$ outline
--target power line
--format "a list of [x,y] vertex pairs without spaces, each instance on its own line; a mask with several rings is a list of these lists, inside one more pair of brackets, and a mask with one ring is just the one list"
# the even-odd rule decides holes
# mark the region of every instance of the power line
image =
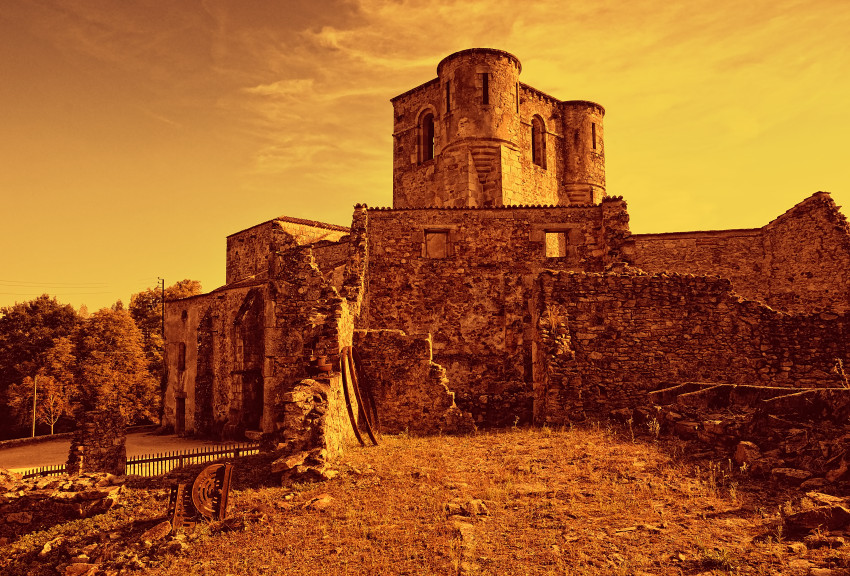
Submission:
[[53,282],[35,282],[12,280],[0,280],[0,285],[3,285],[11,287],[21,287],[23,288],[31,286],[50,286],[70,288],[90,288],[107,287],[110,285],[106,283],[75,283]]
[[[112,292],[71,292],[69,293],[65,292],[59,293],[51,292],[47,295],[56,296],[86,295],[98,295],[109,294]],[[0,295],[30,296],[36,293],[37,291],[23,293],[1,292],[0,291]]]

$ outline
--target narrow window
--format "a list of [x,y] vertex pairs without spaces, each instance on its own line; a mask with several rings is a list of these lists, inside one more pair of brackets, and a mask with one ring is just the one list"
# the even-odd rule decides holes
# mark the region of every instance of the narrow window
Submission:
[[567,256],[567,245],[568,247],[567,235],[565,232],[560,231],[556,232],[545,232],[545,256],[548,258],[559,258]]
[[595,123],[591,123],[592,141],[592,150],[596,150],[597,146],[596,135],[596,127]]
[[448,256],[449,250],[448,231],[444,230],[425,230],[425,256],[428,258],[444,258]]
[[482,104],[487,105],[489,104],[489,74],[485,72],[481,74],[482,80]]
[[432,113],[426,113],[422,118],[420,129],[420,152],[421,162],[425,162],[434,158],[435,148],[435,140],[434,117]]
[[188,318],[188,311],[186,310],[182,310],[181,315],[181,320],[184,322],[186,322]]
[[450,82],[446,81],[445,90],[446,109],[446,113],[449,113],[451,110],[450,86]]
[[531,124],[531,134],[532,156],[533,163],[545,169],[546,168],[545,131],[545,126],[542,120],[539,116],[533,116]]
[[516,112],[519,113],[520,109],[519,85],[519,83],[518,82],[516,83],[515,92],[516,108]]

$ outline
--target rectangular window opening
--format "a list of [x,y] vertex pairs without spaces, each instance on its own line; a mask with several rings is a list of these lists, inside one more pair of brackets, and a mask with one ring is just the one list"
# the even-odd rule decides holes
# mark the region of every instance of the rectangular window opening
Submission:
[[485,72],[486,73],[482,73],[482,104],[487,105],[489,104],[489,74]]
[[591,123],[592,139],[592,149],[595,150],[597,149],[596,132],[596,127],[595,123]]
[[445,87],[446,112],[448,114],[451,110],[450,87],[450,83],[451,82],[447,81]]
[[548,258],[559,258],[566,257],[568,244],[567,234],[563,231],[553,232],[546,231],[545,234],[545,256]]
[[449,239],[447,230],[425,230],[425,256],[428,258],[446,258],[449,254]]

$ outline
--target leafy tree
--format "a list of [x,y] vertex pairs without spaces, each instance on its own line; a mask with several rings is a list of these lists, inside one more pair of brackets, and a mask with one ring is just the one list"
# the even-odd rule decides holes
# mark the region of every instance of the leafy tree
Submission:
[[53,347],[46,352],[42,365],[37,368],[34,375],[25,377],[22,381],[11,386],[8,393],[9,407],[16,415],[21,425],[32,423],[33,413],[33,393],[36,398],[36,419],[50,427],[52,436],[56,424],[62,416],[69,414],[71,398],[75,391],[74,373],[76,360],[73,353],[73,346],[70,338],[62,337],[54,340]]
[[81,320],[72,306],[60,304],[56,299],[45,294],[30,301],[0,308],[0,435],[9,436],[16,432],[16,424],[9,403],[9,390],[11,386],[21,383],[27,377],[32,377],[46,366],[48,351],[55,346],[55,339],[70,336]]
[[92,315],[81,327],[76,336],[78,399],[87,408],[111,408],[119,411],[128,424],[157,418],[160,402],[160,393],[157,381],[148,371],[144,351],[142,333],[126,310],[102,309]]
[[[163,295],[161,289],[156,286],[131,296],[129,311],[141,331],[143,336],[145,353],[148,363],[149,370],[156,378],[161,378],[163,371],[163,364],[162,303]],[[185,279],[165,288],[164,300],[174,300],[200,294],[202,290],[200,281]]]
[[10,406],[17,415],[20,424],[31,423],[34,393],[36,398],[36,409],[35,418],[50,427],[50,434],[54,434],[54,427],[61,417],[70,413],[72,386],[51,376],[37,373],[34,377],[26,377],[21,383],[10,386]]

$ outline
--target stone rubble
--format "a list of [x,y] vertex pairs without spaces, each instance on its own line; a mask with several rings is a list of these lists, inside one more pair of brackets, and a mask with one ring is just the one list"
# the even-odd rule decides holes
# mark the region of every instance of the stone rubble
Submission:
[[[50,476],[5,483],[5,491],[0,494],[0,537],[15,539],[24,534],[73,519],[86,518],[104,513],[115,505],[119,500],[125,478],[105,473],[90,473],[77,476]],[[14,478],[0,470],[0,476],[7,478]]]

